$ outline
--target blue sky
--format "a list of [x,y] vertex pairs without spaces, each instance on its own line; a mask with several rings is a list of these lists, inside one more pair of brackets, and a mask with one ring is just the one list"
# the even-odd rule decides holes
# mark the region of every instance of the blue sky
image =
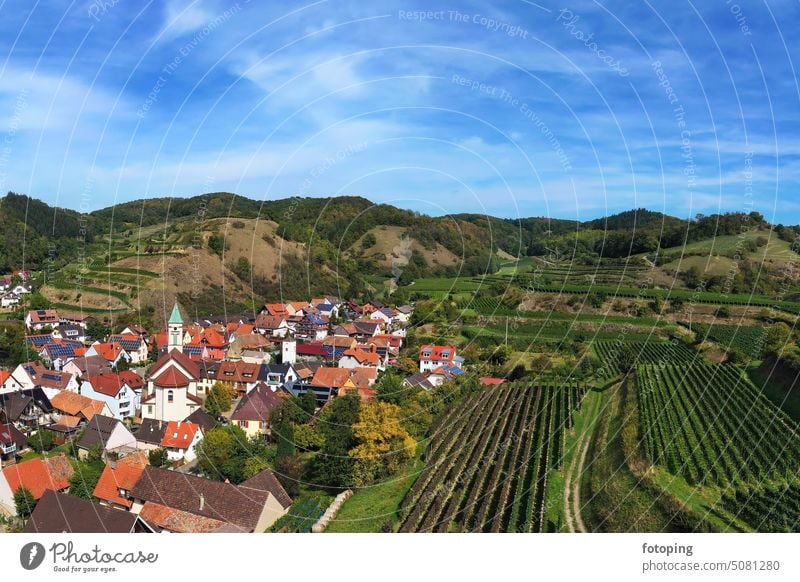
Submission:
[[138,198],[229,190],[255,199],[353,194],[431,214],[481,212],[507,217],[540,216],[586,219],[639,206],[683,216],[722,211],[757,210],[775,222],[800,223],[800,52],[796,38],[800,5],[794,1],[750,2],[527,2],[263,2],[94,0],[69,2],[6,1],[0,5],[0,190],[26,193],[60,206],[94,209]]

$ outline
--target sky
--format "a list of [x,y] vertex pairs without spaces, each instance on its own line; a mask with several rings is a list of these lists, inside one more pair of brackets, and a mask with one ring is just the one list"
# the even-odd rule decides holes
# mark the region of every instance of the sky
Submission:
[[472,212],[513,218],[539,216],[584,220],[642,206],[682,217],[730,211],[758,211],[774,223],[800,224],[800,44],[797,40],[800,8],[798,1],[682,1],[456,2],[313,1],[306,2],[186,0],[154,1],[110,0],[37,2],[24,0],[0,2],[0,192],[13,191],[77,210],[93,210],[136,199],[227,191],[258,200],[303,196],[356,195],[433,215]]

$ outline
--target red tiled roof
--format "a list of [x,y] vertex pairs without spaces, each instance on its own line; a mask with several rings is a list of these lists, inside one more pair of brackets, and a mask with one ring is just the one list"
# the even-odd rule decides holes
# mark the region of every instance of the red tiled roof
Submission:
[[163,354],[150,369],[152,372],[158,370],[171,361],[175,362],[187,371],[195,381],[200,378],[200,371],[197,364],[189,358],[189,356],[175,349],[173,349],[167,353]]
[[94,391],[111,397],[116,397],[126,383],[120,376],[121,375],[111,373],[111,374],[90,375],[85,380],[90,383]]
[[107,464],[93,492],[94,497],[106,502],[110,502],[130,508],[133,502],[127,497],[120,496],[120,488],[129,491],[136,485],[145,468],[149,463],[147,453],[143,451],[138,451],[115,462],[111,462]]
[[365,364],[373,366],[379,366],[381,357],[375,352],[370,352],[357,348],[352,348],[347,350],[343,354],[343,356],[349,356],[355,358],[359,364]]
[[146,500],[139,514],[142,519],[158,528],[178,533],[208,533],[213,532],[225,526],[225,522],[212,518],[203,516],[173,508]]
[[154,385],[163,388],[169,388],[186,387],[189,385],[190,379],[181,372],[175,367],[170,367],[154,379],[153,380]]
[[182,421],[170,421],[168,424],[161,442],[162,447],[186,449],[193,443],[196,433],[201,430],[199,425],[191,422]]
[[288,315],[287,307],[283,304],[266,304],[265,307],[266,311],[271,315],[275,315],[284,316]]
[[133,371],[131,370],[126,370],[119,373],[119,377],[131,388],[135,390],[142,388],[144,385],[144,379]]
[[65,454],[61,454],[44,460],[39,458],[26,461],[8,467],[2,471],[12,492],[16,492],[19,487],[24,485],[31,492],[35,499],[40,499],[46,490],[61,490],[69,487],[69,479],[75,471]]
[[508,381],[504,378],[484,377],[480,377],[480,383],[483,385],[500,385],[505,383]]
[[103,343],[93,346],[97,354],[101,356],[108,361],[111,362],[115,361],[116,359],[123,350],[122,346],[118,343],[114,342],[115,343]]
[[[452,361],[456,355],[456,347],[452,346],[441,346],[428,344],[421,346],[419,354],[419,359],[448,362]],[[429,352],[429,355],[422,356],[424,352]],[[448,352],[445,358],[444,352]]]

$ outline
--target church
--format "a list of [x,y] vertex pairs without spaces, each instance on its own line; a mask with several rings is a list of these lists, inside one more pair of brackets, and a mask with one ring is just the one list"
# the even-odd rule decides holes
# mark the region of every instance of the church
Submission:
[[142,418],[164,421],[182,421],[202,406],[203,400],[197,396],[197,386],[200,376],[199,366],[183,353],[184,335],[184,321],[177,303],[175,303],[168,322],[168,343],[167,350],[149,370],[146,396],[141,399]]

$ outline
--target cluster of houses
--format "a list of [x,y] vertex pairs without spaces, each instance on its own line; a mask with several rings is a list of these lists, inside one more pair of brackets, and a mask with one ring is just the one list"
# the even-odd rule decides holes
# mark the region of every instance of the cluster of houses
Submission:
[[0,276],[0,308],[13,309],[18,307],[23,301],[25,296],[31,294],[33,290],[32,286],[29,282],[31,278],[31,271],[23,270],[18,270],[11,274]]
[[[71,526],[97,532],[98,521],[110,520],[106,531],[262,531],[287,511],[292,501],[269,469],[240,485],[221,483],[191,474],[203,436],[220,422],[240,426],[249,437],[270,437],[269,415],[282,401],[313,392],[320,409],[338,396],[354,394],[367,401],[376,397],[375,384],[382,372],[396,363],[414,306],[389,307],[377,302],[358,304],[327,297],[304,302],[266,304],[260,312],[188,321],[176,303],[161,330],[152,333],[136,324],[94,342],[86,338],[87,319],[49,309],[29,312],[25,319],[28,345],[40,358],[0,372],[0,456],[4,464],[0,480],[0,514],[15,515],[14,491],[24,484],[39,502],[26,527],[31,531],[64,531],[64,510],[91,515]],[[66,496],[72,466],[60,455],[21,459],[29,451],[28,440],[42,430],[51,431],[55,445],[73,442],[80,458],[99,450],[107,466],[94,492],[95,504]],[[425,345],[419,351],[419,372],[405,379],[408,385],[431,389],[463,373],[463,361],[454,346]],[[206,397],[217,382],[236,395],[232,409],[216,419],[203,408]],[[170,469],[150,466],[147,453],[162,448]],[[89,512],[87,503],[103,509]]]

